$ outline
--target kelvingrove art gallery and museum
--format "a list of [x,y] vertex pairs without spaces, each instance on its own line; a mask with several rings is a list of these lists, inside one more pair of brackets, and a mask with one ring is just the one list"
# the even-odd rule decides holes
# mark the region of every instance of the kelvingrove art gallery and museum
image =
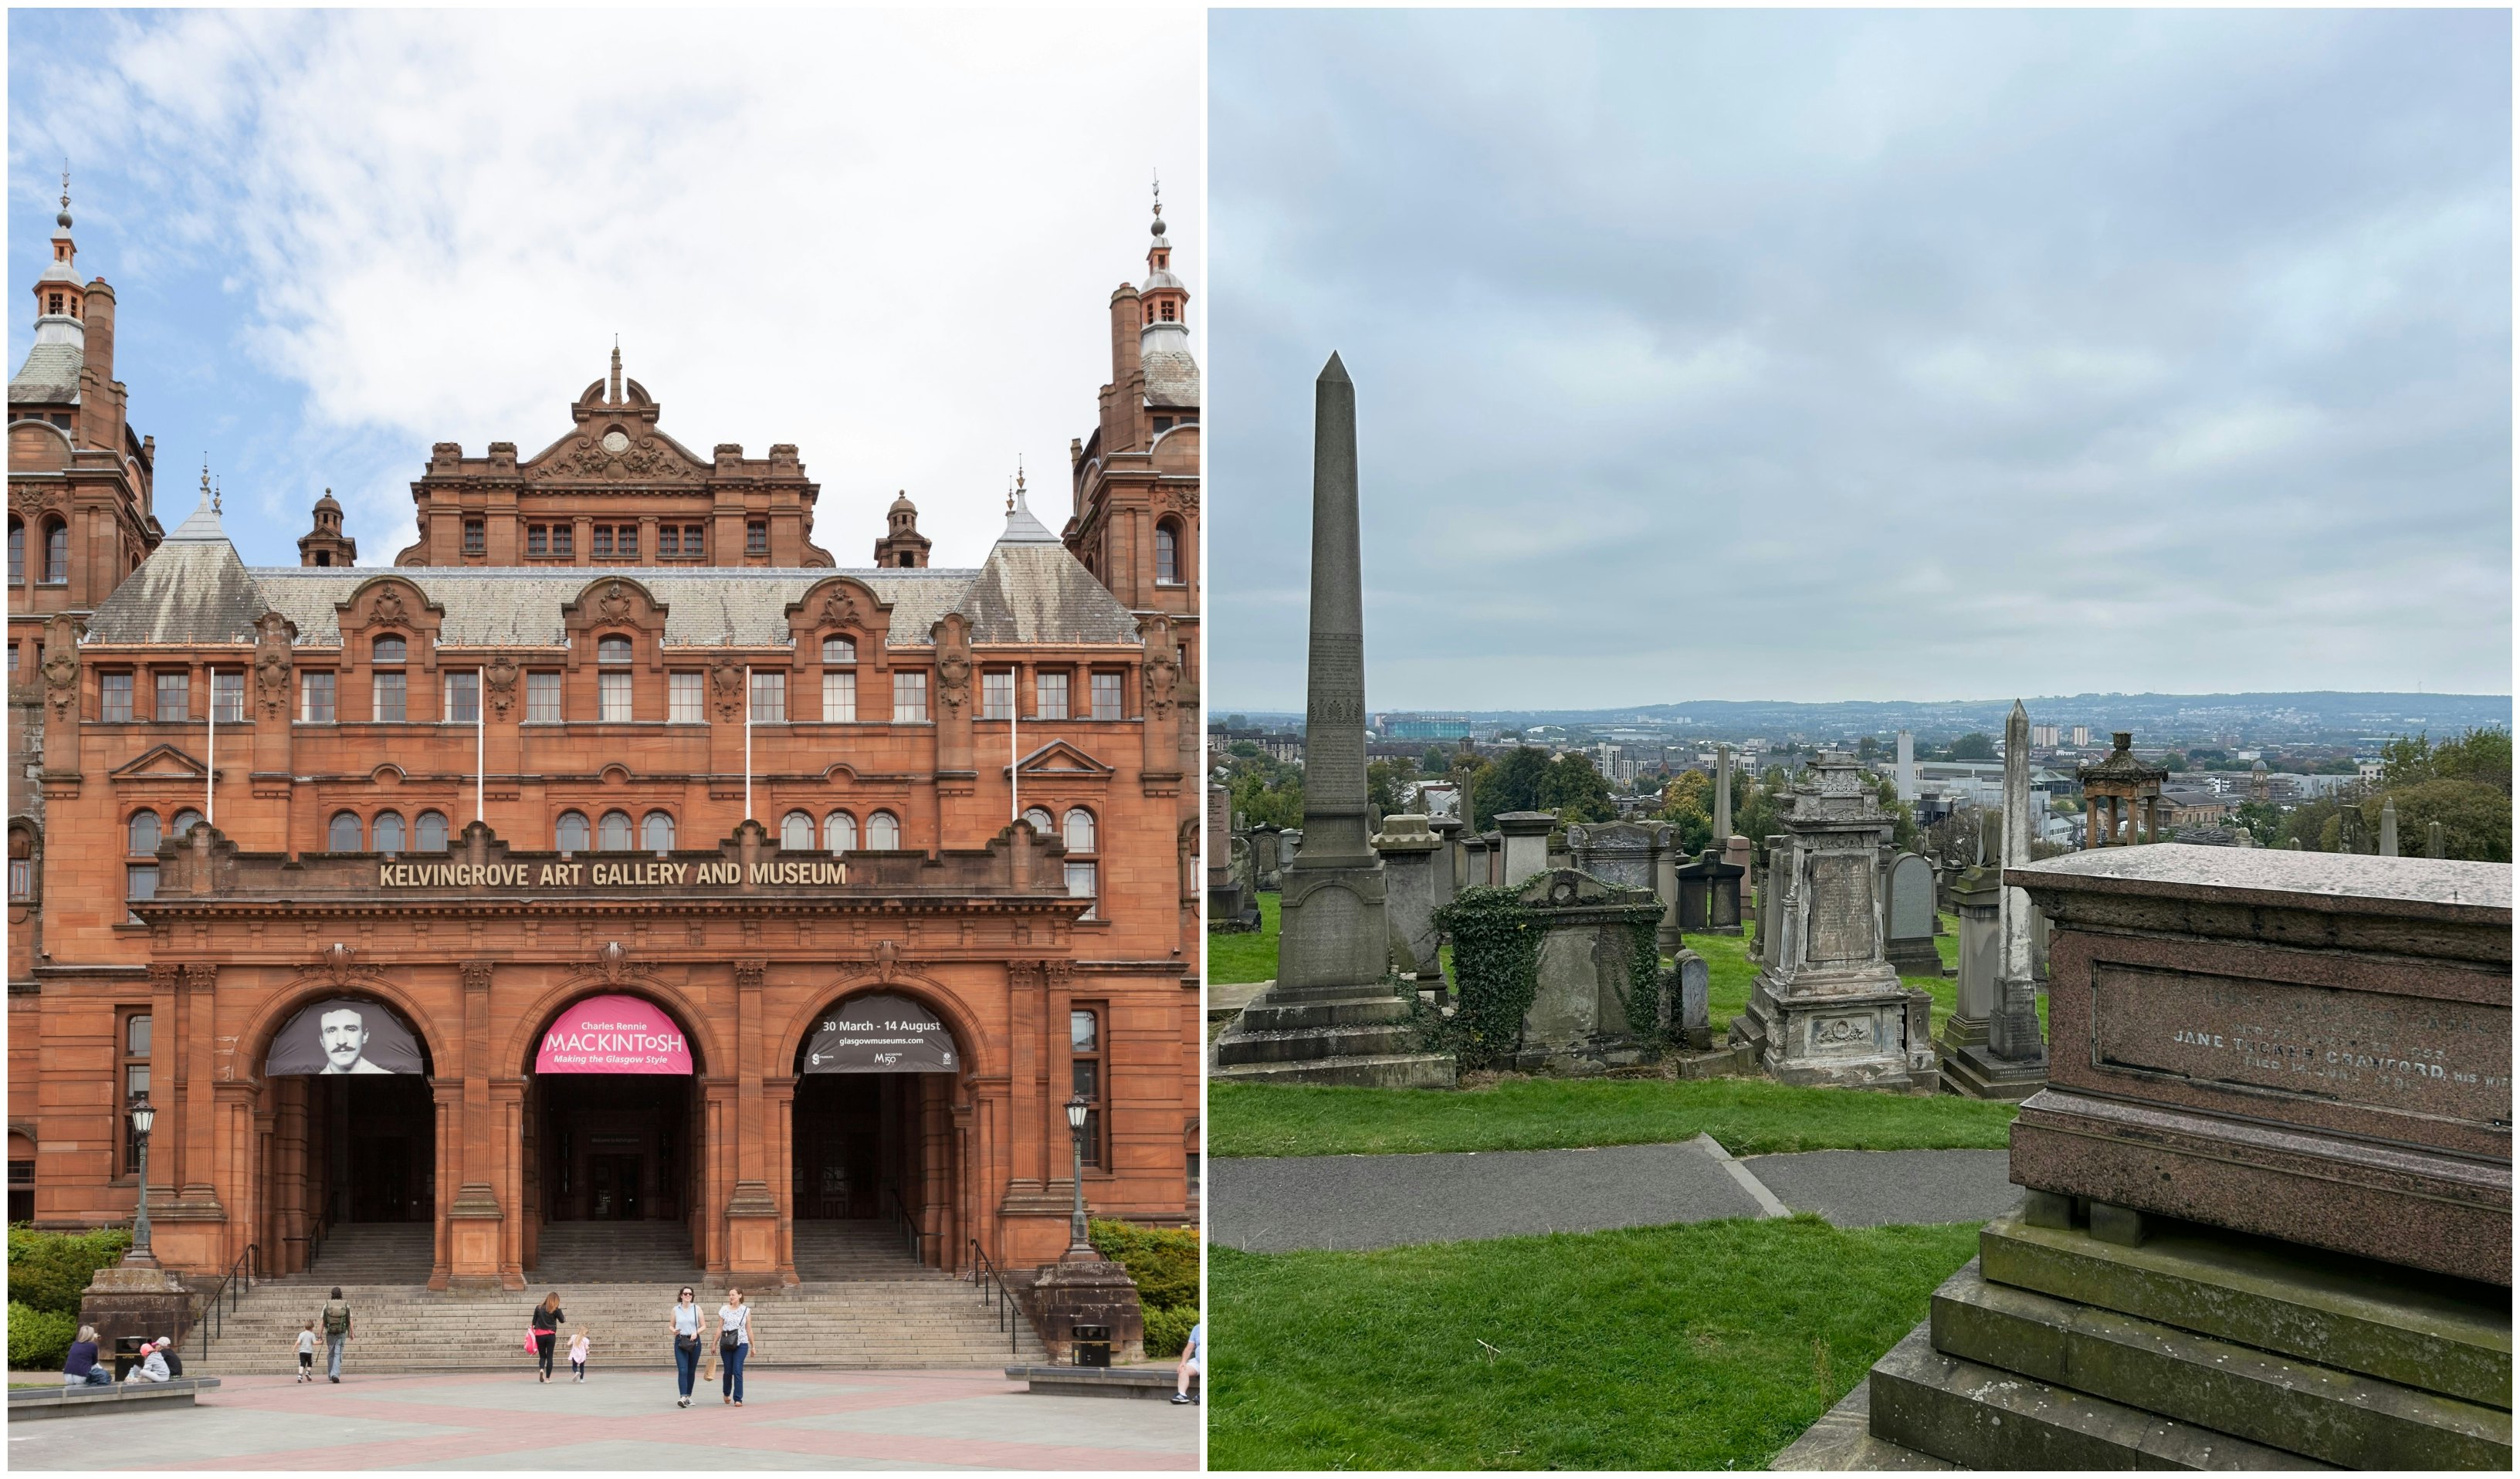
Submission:
[[244,564],[209,493],[168,533],[154,513],[154,442],[132,430],[115,369],[113,290],[75,273],[67,201],[37,295],[36,343],[10,383],[9,1139],[11,1218],[61,1229],[131,1222],[143,1175],[157,1261],[209,1278],[248,1256],[283,1277],[359,1241],[406,1254],[386,1275],[459,1293],[541,1283],[554,1246],[662,1249],[662,1265],[757,1287],[837,1277],[867,1248],[936,1271],[1043,1266],[1069,1248],[1077,1186],[1092,1216],[1176,1226],[1196,1218],[1199,1011],[1195,878],[1198,378],[1159,214],[1146,281],[1111,297],[1112,379],[1072,457],[1072,516],[1055,532],[1017,496],[977,567],[933,566],[907,496],[865,515],[873,560],[847,569],[812,540],[859,512],[824,510],[795,446],[700,451],[665,430],[657,401],[613,361],[530,445],[437,443],[413,486],[420,538],[382,566],[363,565],[328,493],[290,568]]

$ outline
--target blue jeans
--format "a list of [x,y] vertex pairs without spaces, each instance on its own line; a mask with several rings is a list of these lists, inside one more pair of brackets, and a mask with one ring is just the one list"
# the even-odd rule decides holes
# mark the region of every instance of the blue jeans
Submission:
[[679,1338],[675,1341],[674,1352],[678,1383],[678,1396],[687,1399],[693,1395],[700,1353],[700,1349],[697,1339],[687,1348]]
[[736,1402],[743,1401],[743,1366],[749,1351],[748,1343],[739,1344],[725,1361],[721,1378],[722,1395],[730,1397]]
[[328,1348],[328,1375],[332,1378],[338,1379],[339,1375],[344,1342],[347,1336],[342,1333],[328,1333],[326,1337]]

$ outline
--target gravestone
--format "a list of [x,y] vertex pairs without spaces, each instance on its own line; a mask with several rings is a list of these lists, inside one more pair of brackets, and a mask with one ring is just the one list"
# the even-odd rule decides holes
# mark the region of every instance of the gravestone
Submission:
[[2504,865],[2166,844],[2093,850],[2005,870],[2001,880],[2054,921],[2051,1031],[2059,1044],[2047,1088],[2024,1102],[2011,1130],[2010,1180],[2028,1189],[2025,1205],[1983,1229],[1975,1259],[1936,1291],[1931,1316],[1875,1366],[1868,1378],[1869,1437],[1891,1446],[1863,1467],[1914,1467],[1913,1453],[1968,1468],[2510,1468],[2511,867]]
[[1675,869],[1675,920],[1681,931],[1733,936],[1740,934],[1740,892],[1744,869],[1725,861],[1723,855],[1711,848],[1697,859]]
[[1509,887],[1550,870],[1548,836],[1556,825],[1555,814],[1544,811],[1501,813],[1495,818],[1502,842],[1502,864],[1497,881]]
[[1260,922],[1255,899],[1247,890],[1236,867],[1235,844],[1239,840],[1231,833],[1230,789],[1214,784],[1208,788],[1206,825],[1207,926],[1211,932],[1232,933],[1257,929]]
[[1572,824],[1567,830],[1572,867],[1616,886],[1644,889],[1666,903],[1666,918],[1657,932],[1657,949],[1667,951],[1680,948],[1675,890],[1667,891],[1663,885],[1672,875],[1673,828],[1665,823]]
[[1281,892],[1282,883],[1282,866],[1279,844],[1280,829],[1273,825],[1264,824],[1250,829],[1248,836],[1252,848],[1255,872],[1255,889],[1267,892]]
[[1886,959],[1878,874],[1891,824],[1850,755],[1826,751],[1808,765],[1788,794],[1783,835],[1770,851],[1778,916],[1773,957],[1764,962],[1747,1009],[1733,1020],[1730,1038],[1768,1073],[1786,1083],[1932,1092],[1938,1079],[1935,1052],[1927,1036],[1931,997],[1902,985]]
[[1281,938],[1277,980],[1245,1007],[1213,1045],[1211,1079],[1387,1087],[1452,1087],[1458,1074],[1452,1054],[1421,1052],[1412,1017],[1415,1003],[1394,989],[1386,872],[1369,834],[1358,484],[1353,386],[1334,354],[1316,381],[1316,426],[1305,751],[1305,824],[1293,861],[1282,870]]
[[1510,1063],[1519,1070],[1583,1075],[1642,1062],[1652,1049],[1638,1038],[1628,1010],[1635,989],[1633,945],[1636,928],[1659,922],[1662,905],[1648,890],[1618,887],[1572,869],[1547,871],[1526,880],[1518,897],[1541,934],[1534,998],[1525,1014],[1521,1043]]
[[1439,907],[1437,877],[1442,843],[1419,814],[1388,815],[1372,842],[1384,867],[1392,969],[1405,977],[1428,978],[1436,975],[1438,935],[1433,913]]
[[1702,1051],[1712,1048],[1708,1000],[1709,968],[1704,959],[1692,950],[1683,949],[1675,954],[1673,967],[1667,976],[1664,1001],[1660,1004],[1666,1018],[1666,1039],[1688,1050]]
[[1463,861],[1462,838],[1464,824],[1459,816],[1438,816],[1428,818],[1427,826],[1440,841],[1436,871],[1437,907],[1450,902],[1463,884]]
[[1894,970],[1902,975],[1938,976],[1942,973],[1941,958],[1933,939],[1936,915],[1933,874],[1930,864],[1919,855],[1900,855],[1889,869],[1887,912],[1888,943],[1885,955]]
[[1491,835],[1484,833],[1465,834],[1462,840],[1462,887],[1491,887]]
[[2037,1092],[2046,1082],[2045,1066],[2009,1062],[1996,1058],[1989,1049],[1989,1031],[1997,1001],[2002,965],[2002,868],[1990,865],[1957,872],[1951,888],[1958,920],[1958,963],[1955,1006],[1935,1037],[1944,1091],[1970,1098],[2019,1100]]

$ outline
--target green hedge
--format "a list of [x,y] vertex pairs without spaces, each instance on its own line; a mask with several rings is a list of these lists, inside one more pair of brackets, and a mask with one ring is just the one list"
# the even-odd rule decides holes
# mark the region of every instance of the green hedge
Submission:
[[76,1316],[35,1309],[13,1300],[7,1305],[9,1367],[17,1371],[56,1371],[62,1368],[77,1327]]
[[1520,1047],[1523,1023],[1536,993],[1538,955],[1542,931],[1532,923],[1515,886],[1464,887],[1435,914],[1435,923],[1451,940],[1458,1003],[1451,1026],[1452,1046],[1462,1069],[1484,1068],[1510,1057]]
[[7,1293],[11,1305],[75,1317],[85,1289],[96,1271],[118,1261],[131,1245],[131,1232],[125,1228],[110,1227],[79,1232],[41,1232],[28,1228],[12,1228],[8,1234]]
[[1195,1231],[1185,1229],[1152,1229],[1116,1221],[1094,1220],[1089,1223],[1089,1240],[1103,1257],[1122,1264],[1139,1292],[1146,1322],[1146,1351],[1149,1357],[1178,1356],[1199,1315],[1200,1238]]

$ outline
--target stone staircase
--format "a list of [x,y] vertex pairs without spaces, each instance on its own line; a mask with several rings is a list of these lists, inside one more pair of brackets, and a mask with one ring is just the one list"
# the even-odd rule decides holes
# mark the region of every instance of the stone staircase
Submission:
[[[352,1225],[330,1233],[312,1270],[264,1283],[246,1295],[204,1351],[205,1325],[187,1342],[187,1373],[214,1375],[293,1371],[295,1332],[318,1315],[331,1286],[341,1285],[357,1324],[343,1367],[368,1372],[500,1370],[525,1374],[534,1363],[522,1346],[531,1312],[547,1291],[561,1293],[566,1332],[585,1325],[600,1367],[671,1369],[670,1312],[680,1285],[694,1285],[709,1318],[722,1302],[724,1283],[693,1269],[683,1226],[657,1223],[562,1223],[542,1229],[538,1262],[523,1292],[431,1292],[426,1286],[430,1251],[428,1225]],[[985,1301],[971,1283],[912,1261],[890,1223],[797,1223],[798,1286],[753,1289],[756,1367],[989,1368],[1049,1359],[1033,1331],[1018,1314],[1013,1337],[999,1322],[994,1287]]]
[[1383,983],[1354,986],[1290,987],[1273,982],[1245,1006],[1233,1023],[1211,1044],[1212,1081],[1390,1087],[1454,1087],[1458,1070],[1453,1055],[1415,1051],[1418,1033],[1410,1021],[1410,1002]]

